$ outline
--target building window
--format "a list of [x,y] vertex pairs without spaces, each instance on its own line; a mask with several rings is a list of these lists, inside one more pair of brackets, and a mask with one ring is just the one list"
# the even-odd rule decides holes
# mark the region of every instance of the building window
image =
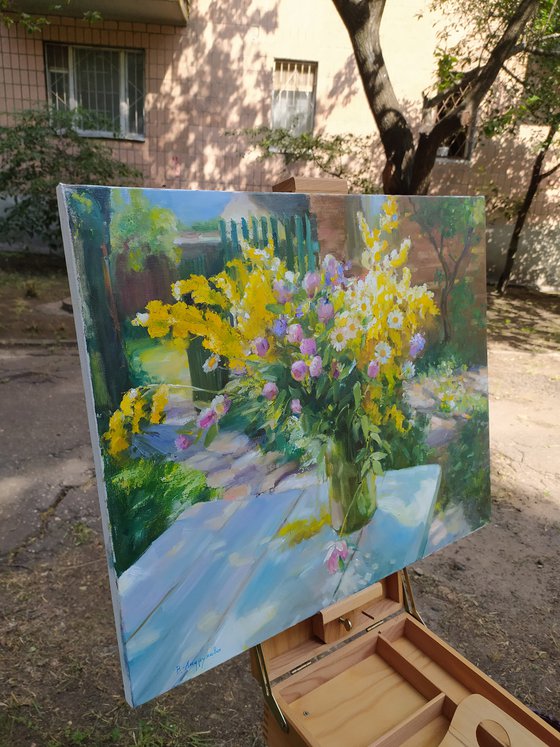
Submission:
[[313,132],[317,68],[318,63],[288,60],[276,60],[275,64],[272,109],[272,128],[277,129],[285,129],[294,135]]
[[[474,146],[475,140],[475,132],[476,118],[473,118],[473,122],[468,125],[464,126],[440,145],[437,152],[437,157],[455,160],[470,160]],[[452,95],[438,105],[436,111],[436,121],[440,120],[450,111],[454,108],[456,102]]]
[[84,135],[133,139],[142,139],[144,134],[144,50],[125,50],[109,48],[65,45],[47,43],[45,47],[47,86],[50,106],[57,110],[79,110],[80,133]]

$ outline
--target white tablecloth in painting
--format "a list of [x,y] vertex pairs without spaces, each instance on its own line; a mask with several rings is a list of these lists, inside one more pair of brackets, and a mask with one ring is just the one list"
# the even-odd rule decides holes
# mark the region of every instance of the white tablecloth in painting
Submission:
[[327,485],[304,476],[294,476],[293,489],[240,501],[217,501],[194,506],[185,511],[173,525],[152,544],[143,556],[118,579],[123,637],[134,703],[141,703],[285,629],[330,604],[361,589],[424,556],[440,480],[440,466],[426,465],[387,473],[378,480],[378,508],[369,524],[346,539],[350,551],[344,571],[330,574],[325,562],[326,553],[339,538],[331,526],[325,526],[314,536],[290,547],[288,537],[277,534],[282,527],[297,520],[319,516],[327,503]]

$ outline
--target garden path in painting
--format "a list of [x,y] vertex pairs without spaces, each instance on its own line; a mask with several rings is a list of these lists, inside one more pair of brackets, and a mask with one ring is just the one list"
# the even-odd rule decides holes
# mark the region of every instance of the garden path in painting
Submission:
[[480,527],[489,517],[487,390],[484,307],[483,202],[472,198],[386,198],[382,196],[264,195],[66,187],[60,191],[65,241],[109,556],[127,697],[136,706]]

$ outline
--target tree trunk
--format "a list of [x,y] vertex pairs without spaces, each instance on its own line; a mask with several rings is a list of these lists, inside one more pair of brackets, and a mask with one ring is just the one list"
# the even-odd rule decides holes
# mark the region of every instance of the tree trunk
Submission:
[[430,129],[420,134],[416,145],[412,129],[395,94],[385,63],[380,38],[380,26],[387,0],[332,0],[349,34],[365,93],[377,126],[387,161],[382,171],[383,188],[386,194],[426,194],[430,186],[430,179],[439,146],[462,127],[464,118],[472,118],[481,102],[491,87],[505,62],[513,52],[519,36],[539,6],[539,0],[519,0],[500,38],[496,43],[485,64],[468,71],[457,85],[425,102],[426,108],[434,108],[438,102],[459,93],[457,105]]
[[547,136],[541,145],[538,152],[533,165],[530,181],[523,201],[518,211],[514,228],[508,248],[505,265],[497,284],[497,292],[501,295],[505,293],[513,267],[515,258],[519,245],[520,237],[534,198],[537,192],[541,181],[547,174],[542,174],[542,167],[547,153],[558,130],[559,125],[556,123],[550,126]]
[[384,191],[388,194],[409,194],[412,175],[413,159],[415,148],[413,134],[393,89],[384,60],[380,38],[380,27],[386,0],[332,0],[348,32],[354,51],[358,67],[368,102],[378,128],[387,161],[382,175]]

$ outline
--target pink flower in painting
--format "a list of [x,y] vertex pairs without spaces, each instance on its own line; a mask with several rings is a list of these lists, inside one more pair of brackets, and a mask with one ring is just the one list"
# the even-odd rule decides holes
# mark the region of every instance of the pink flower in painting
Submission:
[[262,337],[259,337],[254,340],[254,344],[258,357],[264,357],[268,351],[270,346],[268,340]]
[[329,302],[323,301],[318,305],[317,312],[319,321],[325,324],[334,317],[334,306]]
[[368,366],[367,374],[370,378],[374,379],[378,376],[380,369],[380,363],[376,360],[371,360]]
[[287,338],[290,343],[294,344],[298,344],[302,341],[303,337],[303,330],[300,324],[295,324],[289,325],[288,330]]
[[312,378],[316,378],[320,376],[323,370],[322,360],[321,356],[314,356],[309,366],[309,373]]
[[300,352],[305,355],[309,355],[312,356],[316,354],[317,350],[316,342],[314,338],[305,338],[301,341],[300,348]]
[[315,272],[305,274],[302,285],[307,294],[309,298],[312,298],[315,294],[321,283],[320,275]]
[[193,444],[193,439],[181,433],[175,440],[175,446],[177,450],[182,451],[187,449]]
[[329,547],[324,561],[327,567],[328,572],[332,575],[343,569],[344,562],[348,558],[349,552],[346,541],[342,540],[335,543]]
[[274,400],[278,394],[279,390],[276,384],[272,382],[267,382],[263,387],[262,392],[263,396],[270,401]]
[[298,399],[292,399],[290,404],[290,408],[293,414],[301,414],[302,410],[302,406],[300,400]]
[[197,420],[197,424],[199,428],[205,429],[209,428],[217,422],[218,416],[214,409],[211,407],[205,409],[201,411]]
[[293,378],[297,381],[303,381],[306,377],[308,373],[308,367],[306,363],[302,360],[298,360],[293,363],[291,367],[291,374]]
[[280,304],[284,304],[291,300],[292,294],[286,286],[280,281],[274,281],[273,286],[274,293],[277,299]]

